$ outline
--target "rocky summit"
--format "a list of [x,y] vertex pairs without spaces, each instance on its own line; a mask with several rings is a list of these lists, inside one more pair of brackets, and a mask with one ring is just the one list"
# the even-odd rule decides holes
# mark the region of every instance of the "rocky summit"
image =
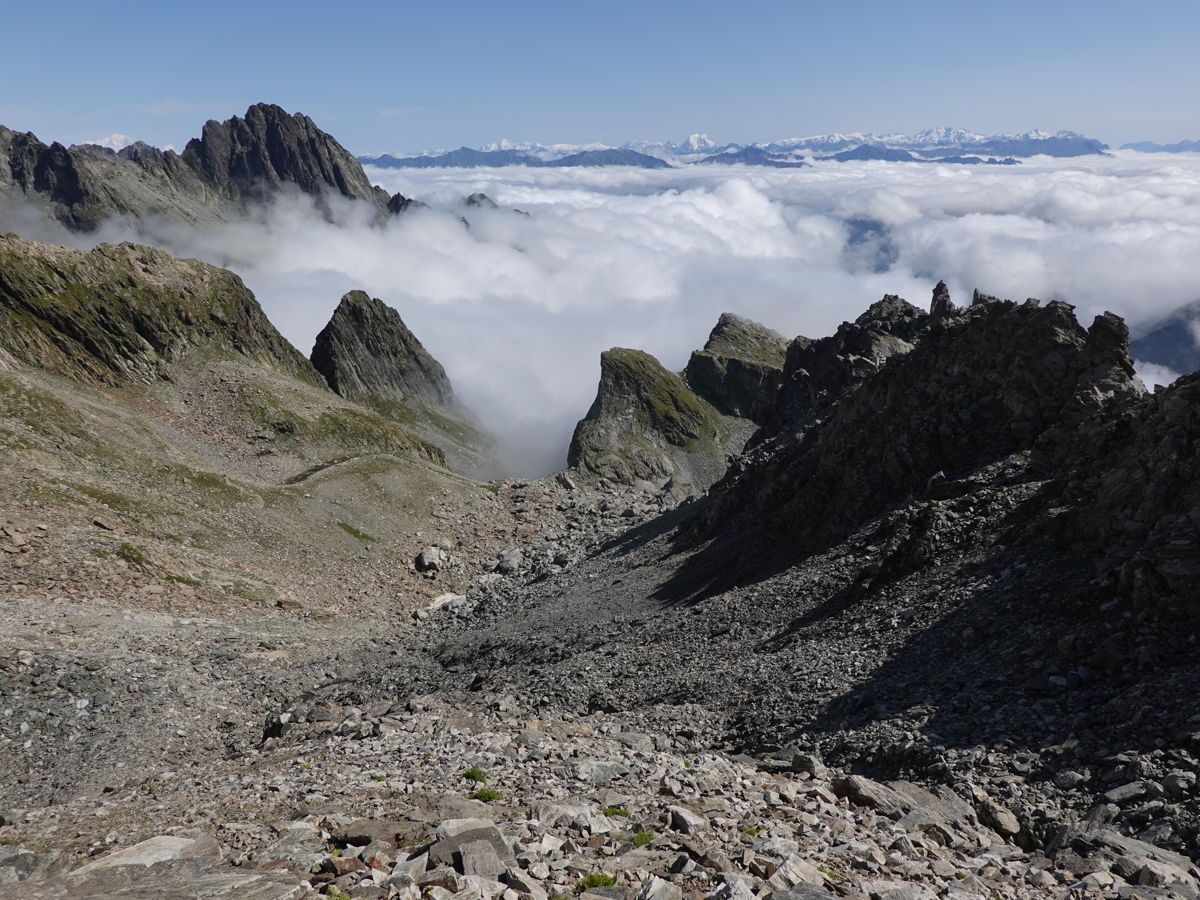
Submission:
[[56,142],[47,145],[30,133],[19,133],[0,126],[0,199],[12,203],[32,202],[73,231],[93,231],[109,219],[118,218],[140,225],[156,220],[200,225],[244,219],[253,207],[291,190],[310,196],[327,209],[330,196],[365,202],[381,217],[400,212],[409,206],[409,200],[372,185],[355,157],[305,115],[288,113],[277,105],[260,103],[250,106],[244,117],[234,116],[224,122],[209,121],[180,154],[138,142],[118,151],[93,145],[64,146]]
[[772,409],[781,384],[788,343],[781,335],[753,321],[727,313],[722,314],[702,350],[695,351],[690,357],[684,375],[690,387],[724,414],[748,419],[761,425]]
[[[307,360],[281,337],[244,284],[228,271],[129,243],[79,251],[5,236],[0,247],[0,890],[13,897],[400,898],[407,900],[871,900],[1200,897],[1200,675],[1196,626],[1200,612],[1199,379],[1192,375],[1151,394],[1134,375],[1125,323],[1108,313],[1081,323],[1068,303],[1011,302],[979,293],[960,306],[940,283],[927,309],[889,295],[824,337],[784,337],[726,314],[679,374],[637,349],[604,352],[595,402],[575,430],[567,469],[536,480],[478,477],[485,445],[442,369],[392,307],[358,290],[344,296]],[[86,224],[91,206],[73,201],[71,172],[108,165],[113,188],[184,181],[121,181],[127,165],[169,169],[230,201],[284,183],[370,199],[351,166],[302,119],[256,112],[217,126],[181,155],[37,148],[28,137],[3,134],[20,179]]]
[[638,350],[615,348],[602,353],[600,381],[595,400],[585,417],[576,426],[568,453],[568,465],[608,481],[624,484],[645,483],[659,485],[669,482],[687,492],[701,491],[719,477],[726,464],[726,448],[736,437],[715,407],[694,393],[681,376],[664,368],[653,356]]
[[441,449],[454,470],[485,478],[497,471],[493,441],[456,397],[443,366],[429,354],[395,309],[361,291],[352,291],[343,296],[329,322],[317,335],[310,360],[334,392],[345,398],[368,407],[418,433]]
[[317,336],[311,358],[314,365],[335,392],[346,398],[360,401],[376,399],[401,403],[426,403],[438,406],[453,406],[456,400],[444,369],[425,349],[404,323],[398,312],[361,291],[351,291],[342,297],[330,321]]

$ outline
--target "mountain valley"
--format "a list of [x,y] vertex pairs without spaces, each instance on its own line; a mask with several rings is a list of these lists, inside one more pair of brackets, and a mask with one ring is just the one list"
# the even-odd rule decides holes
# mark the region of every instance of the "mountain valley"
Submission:
[[[507,476],[495,441],[390,298],[357,288],[328,297],[332,314],[307,355],[288,342],[238,274],[137,243],[64,246],[0,235],[0,892],[16,897],[401,898],[408,900],[763,900],[1083,897],[1200,898],[1200,588],[1200,372],[1151,392],[1135,373],[1129,328],[1111,312],[1082,320],[1064,300],[954,299],[943,281],[921,306],[889,293],[826,335],[785,335],[730,310],[677,372],[635,346],[603,351],[594,403],[580,413],[562,469],[536,479]],[[257,103],[244,116],[207,124],[183,152],[52,145],[0,130],[0,195],[39,207],[76,236],[114,223],[252,221],[263,202],[298,191],[328,211],[349,202],[383,222],[421,202],[373,185],[358,160],[305,116]],[[1007,156],[1012,143],[950,132],[921,139],[926,150],[957,142]],[[1177,350],[1191,320],[1184,310],[1160,346]],[[685,146],[707,156],[746,153],[697,139]],[[472,192],[458,230],[494,201]],[[586,149],[593,163],[642,151]]]

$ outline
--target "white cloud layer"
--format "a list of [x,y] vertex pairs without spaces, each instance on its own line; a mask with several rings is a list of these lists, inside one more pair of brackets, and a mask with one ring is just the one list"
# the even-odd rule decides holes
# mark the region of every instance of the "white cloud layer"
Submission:
[[[750,316],[787,334],[825,335],[887,292],[926,305],[934,282],[944,277],[957,300],[967,302],[974,287],[1000,296],[1068,299],[1085,322],[1106,309],[1126,316],[1135,329],[1200,296],[1200,155],[1164,159],[1119,153],[1110,159],[1036,160],[1011,168],[872,163],[823,165],[800,170],[699,167],[670,170],[588,169],[374,170],[373,180],[433,205],[378,228],[370,227],[361,211],[340,208],[338,225],[324,221],[303,198],[288,198],[267,211],[264,223],[233,225],[204,232],[155,228],[153,238],[171,249],[227,265],[241,273],[284,334],[306,353],[344,290],[360,287],[390,303],[448,370],[457,390],[504,442],[514,472],[534,475],[562,464],[571,428],[592,401],[601,350],[617,345],[645,348],[673,368],[680,369],[724,310]],[[460,198],[484,190],[504,209],[465,209]]]

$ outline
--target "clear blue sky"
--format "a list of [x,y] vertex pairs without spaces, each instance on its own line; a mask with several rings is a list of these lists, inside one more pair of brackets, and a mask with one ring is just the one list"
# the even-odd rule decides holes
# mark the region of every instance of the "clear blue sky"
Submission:
[[993,131],[1072,128],[1109,141],[1200,139],[1200,74],[1196,61],[1200,8],[1198,0],[1145,0],[1141,3],[1067,0],[824,2],[444,2],[359,4],[207,0],[203,3],[62,1],[52,4],[9,4],[4,13],[5,49],[0,58],[0,123],[67,143],[117,133],[179,147],[209,118],[225,118],[261,99],[307,113],[356,153],[474,145],[498,138],[568,141],[681,138],[696,130],[720,140],[758,140],[842,130],[908,131],[943,124]]

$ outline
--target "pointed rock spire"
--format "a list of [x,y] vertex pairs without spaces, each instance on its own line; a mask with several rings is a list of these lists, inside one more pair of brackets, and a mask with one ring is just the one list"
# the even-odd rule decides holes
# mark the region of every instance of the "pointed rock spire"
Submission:
[[931,303],[930,312],[934,318],[944,318],[954,314],[958,309],[951,299],[949,290],[945,282],[940,280],[934,289]]

